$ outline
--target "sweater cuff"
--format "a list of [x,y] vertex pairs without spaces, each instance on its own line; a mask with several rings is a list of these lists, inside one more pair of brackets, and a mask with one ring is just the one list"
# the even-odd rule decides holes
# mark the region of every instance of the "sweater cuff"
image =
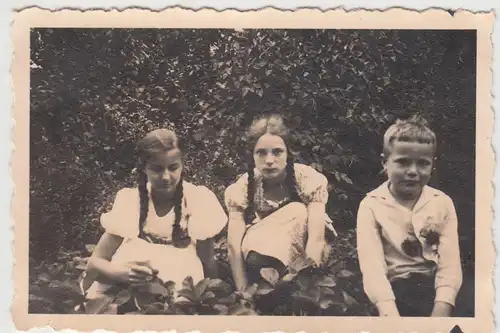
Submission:
[[451,287],[445,286],[441,286],[443,287],[438,287],[436,290],[436,295],[435,302],[444,302],[449,304],[453,306],[455,306],[455,302],[458,291],[455,289]]
[[386,300],[384,301],[380,301],[375,304],[378,310],[379,314],[379,316],[399,316],[399,312],[397,308],[396,304],[394,300]]

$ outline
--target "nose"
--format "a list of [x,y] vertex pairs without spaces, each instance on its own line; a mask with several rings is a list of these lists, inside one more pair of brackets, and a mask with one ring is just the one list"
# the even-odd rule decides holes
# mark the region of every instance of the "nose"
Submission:
[[274,161],[274,159],[272,155],[270,153],[268,156],[267,154],[265,161],[266,165],[270,166],[273,165]]
[[169,181],[171,177],[169,172],[167,171],[165,171],[162,176],[162,180],[166,182],[168,182]]
[[417,172],[417,168],[415,164],[411,164],[408,168],[407,171],[408,175],[415,176],[416,176]]

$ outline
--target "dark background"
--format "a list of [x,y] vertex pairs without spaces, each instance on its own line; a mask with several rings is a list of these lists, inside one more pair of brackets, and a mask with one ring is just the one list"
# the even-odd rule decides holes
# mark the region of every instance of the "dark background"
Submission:
[[221,200],[224,189],[246,170],[245,154],[248,150],[241,134],[254,117],[269,112],[281,112],[293,129],[293,148],[298,162],[309,164],[328,177],[331,189],[327,212],[335,221],[341,238],[332,245],[342,258],[347,253],[353,258],[355,218],[357,207],[364,194],[382,182],[380,158],[383,131],[399,117],[406,117],[418,112],[429,120],[438,137],[437,171],[429,184],[444,191],[454,200],[459,218],[460,242],[465,273],[468,278],[464,285],[467,303],[473,303],[474,250],[475,242],[475,151],[476,31],[374,30],[230,30],[103,29],[33,29],[31,33],[30,168],[30,280],[44,263],[57,261],[62,252],[83,250],[85,244],[95,243],[102,232],[98,216],[109,208],[118,189],[133,185],[136,177],[134,147],[136,141],[147,132],[158,127],[169,127],[176,131],[185,143],[187,180],[208,186]]

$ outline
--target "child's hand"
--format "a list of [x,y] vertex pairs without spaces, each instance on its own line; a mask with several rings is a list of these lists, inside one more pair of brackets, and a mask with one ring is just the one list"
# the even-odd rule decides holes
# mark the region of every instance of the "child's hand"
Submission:
[[439,302],[435,302],[431,317],[450,317],[453,309],[452,305],[449,304],[445,302],[443,302],[437,301]]
[[156,269],[152,266],[150,261],[148,260],[146,261],[137,261],[133,262],[135,265],[142,266],[149,268],[152,272],[152,275],[156,276],[159,272],[158,269]]
[[143,285],[147,283],[152,281],[158,272],[158,271],[154,269],[150,266],[149,262],[139,261],[130,262],[125,266],[128,268],[127,281],[130,285]]

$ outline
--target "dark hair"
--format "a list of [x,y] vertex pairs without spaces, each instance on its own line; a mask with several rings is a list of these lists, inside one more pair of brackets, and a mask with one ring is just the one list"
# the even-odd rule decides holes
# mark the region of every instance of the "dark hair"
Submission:
[[[290,201],[301,201],[300,197],[297,190],[297,184],[295,174],[293,154],[290,149],[290,132],[287,126],[285,125],[282,117],[278,115],[270,115],[261,117],[253,121],[246,133],[246,139],[250,146],[252,151],[260,137],[266,134],[270,134],[280,136],[283,140],[287,148],[287,160],[285,184],[291,195]],[[254,170],[255,166],[255,162],[253,158],[253,154],[251,154],[248,172],[247,200],[248,202],[247,208],[245,211],[245,220],[247,224],[251,223],[255,213],[255,192],[256,188]]]
[[[142,139],[138,142],[138,149],[140,165],[138,180],[138,186],[140,202],[139,237],[152,242],[167,243],[158,238],[148,234],[144,230],[144,226],[148,215],[149,199],[149,195],[147,187],[147,176],[144,169],[149,159],[157,154],[170,151],[170,150],[179,149],[177,137],[173,131],[165,129],[159,129],[149,133]],[[182,218],[183,194],[183,178],[181,174],[179,182],[177,186],[173,197],[175,218],[172,233],[172,242],[175,247],[185,247],[189,245],[191,241],[187,231],[181,228],[180,223]]]

